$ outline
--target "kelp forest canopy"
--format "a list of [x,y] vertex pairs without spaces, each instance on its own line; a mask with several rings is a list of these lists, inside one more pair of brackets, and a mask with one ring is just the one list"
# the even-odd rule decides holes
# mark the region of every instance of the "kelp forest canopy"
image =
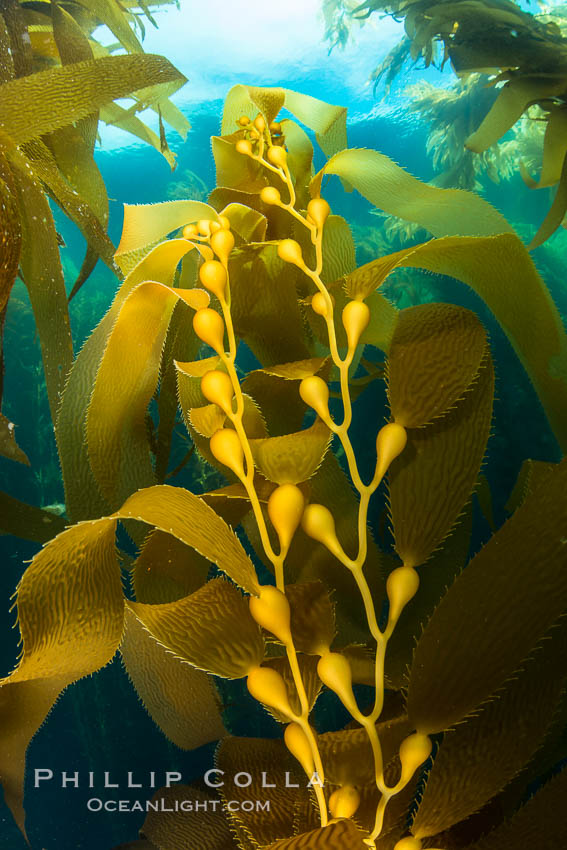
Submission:
[[324,0],[323,5],[327,27],[326,34],[332,47],[344,46],[350,35],[351,28],[374,16],[389,15],[404,22],[405,36],[371,74],[376,87],[383,81],[387,89],[409,63],[421,62],[426,67],[432,64],[442,67],[448,62],[465,86],[471,74],[483,74],[484,86],[495,86],[498,94],[490,106],[482,106],[483,94],[479,87],[475,111],[480,111],[478,126],[469,126],[467,136],[462,139],[465,148],[475,154],[483,154],[499,142],[523,115],[545,126],[538,177],[534,178],[523,163],[521,147],[517,152],[517,164],[527,185],[532,188],[557,187],[553,203],[532,242],[532,247],[542,244],[560,225],[567,211],[567,22],[564,6],[544,6],[538,14],[523,11],[513,0],[402,0],[393,3],[371,0],[359,4],[350,0]]
[[[414,89],[414,112],[435,117],[438,177],[427,184],[376,149],[348,146],[347,108],[283,86],[233,85],[225,97],[217,133],[210,140],[216,183],[210,192],[201,177],[181,179],[197,196],[126,205],[119,245],[108,237],[108,193],[93,154],[101,120],[141,137],[174,167],[164,125],[184,136],[189,122],[169,99],[186,80],[167,58],[142,52],[143,27],[159,24],[159,3],[0,1],[0,307],[4,313],[20,276],[33,308],[64,493],[59,512],[0,491],[0,533],[37,544],[13,588],[21,651],[0,683],[0,781],[14,836],[47,845],[45,824],[30,827],[29,746],[46,732],[63,696],[118,658],[168,754],[214,745],[214,770],[251,779],[214,788],[200,779],[151,791],[138,837],[125,846],[145,850],[511,850],[566,845],[567,825],[561,814],[567,786],[567,545],[567,332],[558,308],[529,251],[560,223],[563,157],[562,33],[509,3],[324,4],[332,34],[345,41],[351,21],[380,11],[406,18],[407,40],[387,61],[390,77],[406,53],[431,63],[440,49],[459,72],[496,73],[501,86],[495,98],[479,76],[465,76],[456,90]],[[546,126],[539,186],[559,183],[553,207],[530,247],[500,211],[474,191],[481,176],[512,168],[513,150],[492,148],[521,115],[535,107]],[[548,436],[546,456],[512,455],[498,399],[510,358],[528,386]],[[71,334],[67,301],[82,287],[95,286],[99,258],[115,273],[115,298],[78,351]],[[66,293],[53,204],[78,227],[85,241],[83,266]],[[387,217],[357,261],[357,226],[338,212],[341,200],[355,193]],[[0,455],[11,465],[30,463],[10,419],[0,416]],[[417,286],[420,276],[444,281],[446,299],[431,288],[408,305],[387,296]],[[508,464],[515,487],[494,486],[492,468]],[[398,222],[414,242],[394,249],[388,230]],[[102,47],[93,36],[104,23],[121,47]],[[267,776],[274,789],[268,808],[245,805],[265,792]],[[158,115],[159,134],[142,123],[138,113],[150,107]],[[104,735],[102,718],[84,713],[82,726]],[[103,712],[127,714],[110,693]],[[557,51],[554,67],[545,66],[547,45]]]

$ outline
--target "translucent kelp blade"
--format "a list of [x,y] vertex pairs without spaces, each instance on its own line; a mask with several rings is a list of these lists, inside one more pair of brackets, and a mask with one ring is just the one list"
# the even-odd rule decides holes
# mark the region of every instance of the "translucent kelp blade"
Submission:
[[397,553],[406,565],[417,566],[424,563],[447,536],[471,495],[480,470],[490,430],[494,390],[494,374],[490,356],[487,351],[477,379],[466,393],[444,417],[423,428],[408,430],[408,446],[391,466],[389,480],[390,509]]
[[[271,800],[270,811],[255,806],[252,812],[243,811],[240,807],[232,806],[229,814],[230,824],[244,829],[253,842],[253,846],[263,846],[279,837],[293,834],[293,814],[295,802],[306,793],[307,778],[299,764],[291,755],[282,741],[247,737],[226,737],[220,742],[216,755],[216,767],[225,772],[225,777],[234,777],[239,771],[249,774],[252,780],[247,788],[227,782],[220,790],[226,804],[230,799],[241,802],[247,799]],[[275,789],[265,788],[266,780],[275,785]],[[286,772],[290,773],[286,783]],[[297,787],[288,787],[295,783]]]
[[435,240],[380,259],[361,267],[348,277],[347,290],[351,297],[364,297],[382,284],[393,269],[400,267],[422,268],[436,273],[449,275],[467,284],[484,300],[502,327],[532,382],[545,410],[551,426],[561,446],[567,448],[567,338],[560,315],[526,248],[517,237],[509,234],[486,238],[451,238]]
[[427,778],[427,782],[411,832],[421,838],[437,834],[471,815],[498,793],[525,765],[541,745],[556,712],[567,675],[564,665],[567,649],[567,620],[563,619],[547,636],[510,680],[469,718],[446,733]]
[[256,574],[253,566],[234,532],[201,498],[181,488],[164,485],[158,485],[138,492],[132,495],[115,515],[121,519],[137,519],[173,535],[193,548],[223,571],[238,585],[250,593],[259,594],[259,586]]
[[267,219],[263,214],[250,207],[240,203],[231,203],[222,209],[220,214],[225,216],[229,219],[232,231],[237,234],[246,242],[260,242],[264,241],[266,237]]
[[22,277],[28,291],[40,340],[45,378],[52,420],[55,421],[63,388],[72,363],[73,351],[67,301],[57,239],[57,235],[48,201],[40,184],[30,173],[28,164],[20,152],[10,150],[10,159],[15,173],[23,236],[20,266]]
[[323,233],[322,247],[323,251],[323,266],[321,277],[324,283],[328,284],[352,272],[356,267],[356,250],[349,224],[342,216],[330,215],[327,219]]
[[231,89],[225,100],[221,130],[223,135],[234,132],[237,120],[243,114],[252,119],[261,111],[268,123],[274,120],[281,108],[285,107],[303,124],[315,131],[317,140],[324,153],[329,156],[346,147],[346,108],[331,105],[313,97],[287,89],[252,87],[238,84]]
[[567,838],[567,824],[562,814],[567,792],[567,769],[563,768],[561,772],[552,778],[542,787],[535,794],[518,812],[496,829],[475,843],[474,848],[469,846],[466,850],[516,850],[520,848],[536,847],[542,850],[554,850],[565,845]]
[[[301,676],[305,689],[309,711],[313,708],[321,691],[322,683],[318,676],[317,671],[318,658],[298,653],[297,659]],[[294,713],[301,715],[301,706],[290,665],[286,656],[279,657],[266,659],[263,665],[277,671],[282,677],[286,686],[289,703]],[[264,708],[278,721],[285,724],[289,723],[289,717],[270,706],[263,704]]]
[[559,182],[561,177],[564,159],[567,154],[567,113],[562,106],[551,107],[548,114],[544,140],[544,147],[541,173],[537,181],[522,173],[525,181],[529,187],[534,189],[552,186]]
[[104,123],[118,127],[149,144],[162,154],[173,171],[175,165],[175,157],[168,148],[163,151],[159,136],[136,115],[116,103],[110,103],[101,107],[100,112],[100,118]]
[[2,212],[0,223],[0,314],[6,305],[14,282],[17,276],[22,242],[22,232],[14,177],[7,160],[0,148],[0,208]]
[[496,101],[478,129],[467,139],[466,146],[469,150],[479,153],[485,150],[498,141],[515,123],[522,115],[529,105],[543,99],[550,98],[563,93],[565,85],[564,79],[519,78],[506,83],[502,89]]
[[206,372],[214,370],[226,371],[219,355],[195,361],[183,362],[174,361],[177,372],[180,407],[184,415],[194,408],[204,407],[207,402],[201,391],[201,379]]
[[364,834],[356,827],[352,820],[343,819],[324,827],[290,838],[279,840],[267,846],[264,850],[335,850],[339,847],[343,850],[366,850],[367,845],[363,843]]
[[[227,818],[222,810],[217,797],[213,796],[212,789],[205,791],[198,787],[183,785],[176,785],[172,787],[160,789],[151,798],[158,806],[157,810],[150,809],[143,824],[142,833],[152,840],[154,846],[160,850],[179,850],[179,848],[193,848],[201,850],[237,850],[238,846],[232,835]],[[183,802],[188,800],[195,801],[196,805],[194,811],[183,811]]]
[[301,427],[306,410],[306,406],[299,395],[299,382],[304,378],[316,374],[328,381],[331,365],[329,357],[321,357],[277,365],[249,372],[241,385],[259,404],[266,419],[270,436],[277,436],[298,431]]
[[332,433],[322,420],[317,419],[311,427],[292,434],[260,440],[250,440],[250,446],[255,464],[264,476],[269,480],[279,484],[298,484],[310,478],[319,466],[330,444]]
[[182,749],[191,750],[223,737],[226,733],[222,720],[219,701],[212,678],[175,655],[149,632],[127,602],[125,616],[125,627],[120,649],[125,669],[148,713],[169,740]]
[[15,425],[7,419],[4,415],[0,413],[0,456],[4,457],[9,459],[29,466],[30,462],[26,454],[19,446],[16,441],[15,434]]
[[277,257],[277,246],[273,244],[243,246],[228,263],[231,285],[231,310],[235,331],[247,344],[261,363],[265,366],[308,358],[310,353],[306,343],[304,326],[299,308],[295,283],[298,271]]
[[434,553],[420,571],[420,584],[419,591],[404,609],[389,641],[385,664],[386,676],[389,686],[401,689],[406,683],[416,642],[439,601],[465,565],[471,544],[472,518],[472,506],[469,504],[441,548]]
[[564,541],[567,513],[565,494],[567,478],[567,461],[563,461],[525,501],[476,556],[453,584],[436,609],[415,650],[408,688],[408,713],[415,727],[424,732],[440,731],[459,721],[504,683],[567,606],[567,556]]
[[136,602],[152,604],[171,602],[187,596],[202,586],[206,581],[210,568],[210,562],[190,547],[170,534],[154,529],[147,537],[132,570],[132,579]]
[[6,493],[0,491],[0,533],[11,534],[26,540],[31,540],[42,543],[46,542],[64,530],[67,522],[63,517],[51,512],[23,502]]
[[126,50],[135,53],[143,50],[130,24],[130,17],[124,10],[118,0],[76,0],[80,5],[85,7],[89,13],[95,15],[100,22],[108,27]]
[[161,283],[147,282],[138,286],[127,298],[122,307],[110,334],[97,373],[87,414],[87,439],[90,464],[99,487],[110,504],[118,504],[132,492],[155,481],[151,460],[145,419],[147,408],[157,386],[163,345],[173,310],[178,299],[197,309],[208,306],[209,294],[197,288],[192,290],[174,289]]
[[327,174],[335,174],[349,183],[375,206],[389,214],[417,223],[435,236],[466,235],[482,236],[514,231],[506,219],[489,203],[475,194],[456,189],[441,189],[422,182],[411,175],[386,156],[375,151],[366,149],[348,149],[336,154],[312,180],[311,191],[313,196],[319,195],[322,178]]
[[563,165],[561,175],[553,203],[547,215],[530,244],[528,248],[533,249],[544,243],[555,231],[561,224],[567,212],[567,154],[563,161]]
[[56,426],[56,432],[65,489],[65,498],[68,515],[73,521],[101,515],[108,512],[108,504],[101,495],[93,475],[88,458],[87,446],[84,438],[87,411],[96,377],[105,349],[108,337],[115,323],[122,305],[132,290],[141,283],[148,280],[160,281],[167,284],[172,283],[177,264],[192,247],[186,240],[171,240],[156,247],[135,267],[122,284],[110,308],[83,346],[73,365],[63,395]]
[[482,359],[486,352],[486,333],[478,318],[472,311],[451,304],[425,304],[401,310],[389,351],[387,366],[389,403],[394,421],[408,428],[420,427],[441,416],[458,401],[477,375]]
[[170,603],[149,605],[132,602],[130,606],[147,630],[164,646],[178,657],[203,670],[225,678],[240,678],[247,675],[250,669],[260,664],[264,656],[264,644],[260,628],[250,614],[248,603],[237,589],[222,577],[208,582],[185,598]]
[[321,580],[296,584],[287,584],[285,590],[291,609],[291,628],[295,647],[300,652],[317,654],[322,647],[330,648],[335,636],[335,624],[334,607],[327,589]]
[[378,292],[373,292],[366,298],[366,302],[370,310],[370,319],[369,324],[361,337],[362,344],[371,344],[378,348],[383,352],[388,353],[396,326],[400,311]]
[[116,252],[116,258],[119,263],[122,255],[144,248],[164,238],[170,233],[189,223],[202,219],[216,221],[218,216],[215,210],[208,205],[201,202],[188,200],[178,200],[161,203],[133,205],[124,203],[124,220],[121,239]]
[[281,123],[282,130],[288,155],[288,163],[294,182],[298,207],[306,209],[309,199],[308,187],[312,176],[313,164],[313,146],[308,135],[296,122],[285,118]]
[[189,422],[193,429],[202,436],[210,439],[216,431],[223,427],[226,419],[226,414],[215,404],[210,404],[203,407],[189,409],[186,414]]
[[19,666],[0,684],[0,772],[6,801],[22,830],[24,817],[22,803],[26,748],[62,689],[71,683],[99,669],[111,660],[119,644],[123,627],[124,603],[114,539],[115,522],[112,518],[79,525],[61,533],[36,555],[20,581],[17,592],[17,612],[23,647]]
[[0,128],[18,144],[68,125],[87,116],[105,104],[152,84],[175,82],[178,88],[187,81],[164,57],[146,54],[113,56],[89,60],[39,72],[5,83],[0,88]]

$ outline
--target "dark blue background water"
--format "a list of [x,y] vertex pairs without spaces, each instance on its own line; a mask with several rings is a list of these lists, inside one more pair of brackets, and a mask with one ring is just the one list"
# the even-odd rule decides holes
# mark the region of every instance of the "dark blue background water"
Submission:
[[[165,770],[181,770],[186,781],[198,776],[211,762],[212,747],[185,754],[167,742],[149,719],[116,660],[113,664],[64,693],[29,748],[26,796],[29,834],[33,847],[54,850],[103,850],[136,837],[144,815],[88,813],[85,802],[94,793],[85,787],[61,789],[60,771],[98,774],[111,770],[113,781],[125,781],[126,771],[133,771],[135,780],[148,784],[150,770],[162,776]],[[14,291],[6,327],[6,371],[4,413],[17,424],[18,441],[31,459],[30,469],[0,459],[2,487],[17,497],[39,506],[62,502],[63,496],[41,372],[39,349],[24,288],[19,284]],[[451,301],[477,311],[490,334],[497,375],[494,432],[489,444],[487,472],[492,487],[497,522],[505,520],[504,505],[524,457],[556,461],[559,451],[536,397],[507,340],[482,302],[465,286],[452,280],[429,277],[426,282],[440,300]],[[219,132],[220,101],[191,109],[192,130],[185,143],[170,142],[178,154],[178,170],[172,175],[165,161],[154,150],[142,147],[96,154],[111,200],[110,236],[117,245],[121,230],[122,203],[149,203],[165,200],[191,178],[184,170],[194,171],[210,190],[215,184],[209,136]],[[349,125],[349,146],[377,148],[426,181],[434,175],[425,151],[427,128],[401,110],[364,117]],[[530,193],[517,177],[508,184],[488,185],[486,195],[518,228],[533,232],[545,213],[549,200],[548,192]],[[78,347],[109,305],[117,283],[101,263],[71,307],[75,343]],[[0,538],[0,610],[7,611],[18,579],[38,546],[7,536]],[[358,194],[345,195],[337,183],[330,183],[327,196],[335,212],[341,213],[358,228],[380,229],[381,221]],[[562,264],[558,238],[537,251],[535,257],[564,316],[567,312],[567,292],[562,285]],[[251,701],[246,703],[240,686],[241,706],[230,709],[234,732],[259,731],[274,735],[275,726]],[[369,416],[384,417],[382,406],[368,393],[361,397],[352,431],[361,461],[374,450],[364,424]],[[75,228],[56,213],[57,225],[67,245],[61,252],[70,283],[82,259],[83,243]],[[13,612],[0,620],[0,675],[10,673],[18,652]],[[4,806],[0,810],[0,849],[15,850],[26,847]],[[340,80],[332,97],[317,80],[309,79],[302,90],[341,103]],[[38,789],[33,789],[33,768],[52,768],[56,778]],[[475,546],[479,546],[489,530],[479,514],[475,526]],[[191,468],[177,482],[191,487]],[[401,87],[394,88],[388,103],[397,104]],[[139,797],[139,792],[122,789],[120,798]],[[360,262],[370,259],[366,249],[360,248]]]

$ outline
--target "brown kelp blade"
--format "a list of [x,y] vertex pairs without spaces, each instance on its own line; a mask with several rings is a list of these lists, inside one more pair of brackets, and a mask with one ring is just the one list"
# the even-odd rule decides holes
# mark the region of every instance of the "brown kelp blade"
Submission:
[[335,850],[339,847],[343,850],[364,850],[368,846],[362,842],[365,834],[360,831],[351,820],[340,820],[324,828],[320,828],[291,838],[279,840],[269,845],[265,850]]
[[226,734],[221,716],[220,703],[213,681],[209,675],[176,655],[153,635],[127,602],[125,616],[125,627],[120,649],[126,671],[146,709],[156,724],[175,745],[185,750],[191,750],[221,738]]
[[397,553],[405,564],[412,566],[423,564],[448,535],[470,497],[479,474],[490,430],[494,390],[494,374],[490,356],[487,350],[476,380],[449,412],[426,427],[408,430],[408,446],[390,467],[389,484],[390,510]]
[[475,557],[451,587],[434,612],[416,647],[408,686],[408,713],[416,728],[425,732],[440,731],[459,721],[496,690],[519,665],[567,605],[567,557],[564,541],[567,513],[565,494],[567,478],[567,463],[565,459],[524,502]]
[[172,535],[165,532],[153,529],[146,538],[132,569],[132,583],[137,602],[153,604],[171,602],[189,595],[202,586],[205,582],[210,569],[210,562]]
[[451,304],[425,304],[400,311],[387,362],[388,394],[392,416],[395,421],[407,428],[421,427],[442,416],[463,396],[477,374],[486,351],[486,332],[476,315],[468,310]]
[[255,464],[265,478],[279,484],[300,483],[309,479],[320,465],[329,447],[332,435],[328,427],[319,418],[311,427],[292,434],[249,441]]
[[563,662],[567,651],[567,620],[565,618],[548,632],[535,651],[497,693],[470,717],[446,733],[427,778],[427,783],[412,828],[413,835],[422,838],[442,832],[480,809],[510,781],[535,753],[543,741],[557,710],[567,675]]
[[0,206],[2,213],[0,224],[0,315],[6,306],[12,287],[17,276],[22,240],[22,234],[19,210],[13,175],[7,159],[0,148]]
[[[141,831],[153,842],[152,846],[164,850],[176,850],[180,848],[193,848],[201,850],[236,850],[239,846],[231,833],[229,822],[221,808],[219,798],[213,794],[212,789],[205,790],[197,786],[177,785],[168,788],[162,788],[153,795],[152,800],[157,805],[157,809],[150,808]],[[187,800],[194,801],[194,811],[184,811],[180,803]]]
[[186,597],[170,603],[158,604],[129,603],[130,608],[145,627],[159,642],[178,657],[203,670],[225,678],[239,678],[245,676],[251,668],[260,664],[264,656],[264,642],[259,627],[250,614],[247,601],[235,587],[224,579],[218,578],[210,581]]
[[31,540],[42,543],[46,542],[64,530],[66,523],[64,517],[50,511],[30,505],[13,497],[9,494],[0,491],[0,532],[13,535],[27,540]]
[[26,454],[19,446],[16,441],[15,434],[15,426],[13,422],[9,421],[4,415],[0,413],[0,456],[4,457],[29,466],[30,462]]

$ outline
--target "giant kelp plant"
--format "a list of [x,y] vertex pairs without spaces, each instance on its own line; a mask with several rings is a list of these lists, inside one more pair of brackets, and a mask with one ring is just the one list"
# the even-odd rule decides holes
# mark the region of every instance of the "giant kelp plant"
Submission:
[[561,25],[565,23],[563,10],[549,9],[541,18],[523,11],[511,0],[380,0],[366,0],[353,9],[350,0],[325,0],[324,6],[327,20],[327,36],[333,44],[344,44],[348,36],[348,19],[362,21],[374,13],[384,13],[404,21],[405,36],[373,73],[375,81],[385,78],[388,86],[407,62],[421,59],[427,67],[432,63],[442,67],[448,60],[459,77],[479,72],[492,74],[491,85],[501,85],[498,97],[479,125],[466,141],[466,147],[472,152],[483,153],[501,138],[531,106],[540,106],[546,126],[541,172],[538,181],[525,173],[525,180],[531,188],[558,186],[552,206],[533,239],[532,248],[542,244],[560,225],[567,211],[567,39]]
[[[226,801],[223,789],[178,786],[158,792],[168,811],[148,811],[141,846],[163,848],[287,848],[516,850],[518,846],[559,847],[566,837],[565,822],[556,813],[566,789],[567,771],[554,770],[564,756],[566,567],[567,465],[527,461],[509,504],[510,517],[470,560],[471,495],[477,485],[491,426],[495,376],[487,333],[474,312],[452,304],[430,303],[397,310],[379,291],[396,268],[419,268],[449,276],[475,289],[499,321],[534,385],[561,447],[567,444],[567,337],[555,307],[522,242],[499,213],[473,193],[424,185],[377,151],[346,148],[345,111],[289,90],[235,86],[225,102],[221,136],[212,138],[218,185],[206,203],[189,200],[128,207],[116,260],[125,275],[110,309],[72,364],[56,422],[70,526],[45,544],[26,570],[17,588],[17,616],[22,639],[21,661],[0,687],[0,771],[6,800],[22,830],[26,747],[64,688],[106,665],[119,650],[128,675],[154,721],[175,744],[188,750],[219,739],[215,765],[228,776],[243,770],[252,777],[251,787],[230,786],[232,801],[262,797],[263,775],[271,776],[271,811],[213,808],[184,812],[183,800]],[[322,197],[323,183],[334,174],[383,210],[418,222],[434,239],[356,268],[350,227]],[[187,489],[164,484],[177,406],[200,456],[226,477],[227,485],[199,496]],[[248,693],[284,726],[281,738],[229,736],[217,692],[218,679],[246,679]],[[385,378],[390,414],[377,402],[365,412],[373,447],[371,464],[361,463],[351,437],[359,396],[379,398]],[[326,690],[352,719],[339,731],[330,731],[316,703]],[[385,476],[393,546],[378,547],[369,529],[382,509]],[[313,144],[298,121],[312,129],[329,160],[312,175]],[[134,560],[116,548],[119,522],[139,548]],[[252,351],[258,365],[243,372],[240,349]],[[129,570],[133,594],[123,595],[121,564]],[[278,117],[284,106],[297,120]],[[526,803],[526,789],[541,786]]]

